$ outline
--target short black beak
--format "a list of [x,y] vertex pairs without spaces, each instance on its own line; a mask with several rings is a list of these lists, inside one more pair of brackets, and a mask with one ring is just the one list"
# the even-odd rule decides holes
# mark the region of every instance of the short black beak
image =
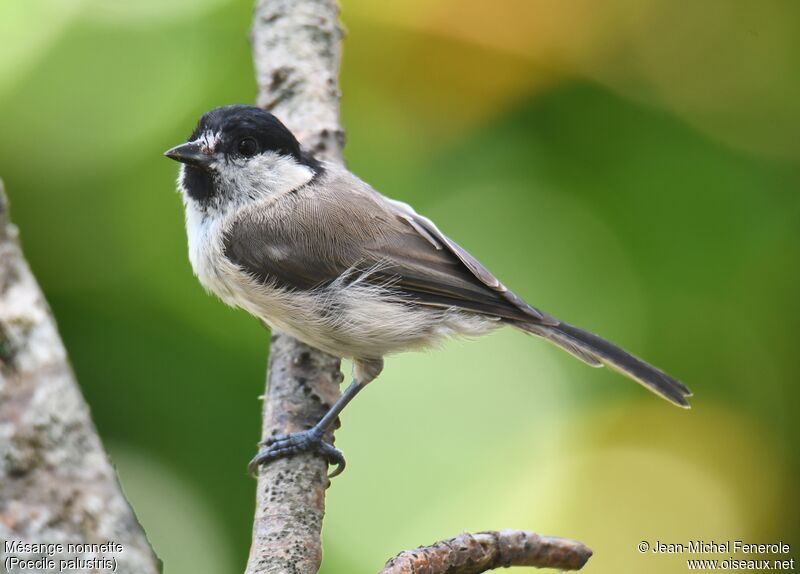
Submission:
[[174,147],[163,153],[166,157],[185,164],[206,167],[211,163],[213,159],[211,154],[203,149],[200,145],[194,142],[189,142]]

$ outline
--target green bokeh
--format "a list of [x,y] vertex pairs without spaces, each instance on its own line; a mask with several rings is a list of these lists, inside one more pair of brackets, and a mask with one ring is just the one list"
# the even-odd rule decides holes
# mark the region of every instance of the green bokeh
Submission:
[[[392,553],[466,530],[514,527],[581,538],[596,550],[592,572],[677,571],[677,560],[643,560],[634,550],[639,539],[682,540],[731,536],[752,542],[797,541],[798,409],[797,343],[800,324],[800,170],[791,153],[769,155],[726,138],[632,82],[622,87],[588,79],[599,74],[553,73],[548,89],[518,88],[513,97],[499,98],[488,115],[474,114],[470,93],[450,93],[424,73],[427,48],[450,59],[439,66],[470,73],[460,57],[524,68],[519,57],[365,19],[355,2],[343,67],[343,114],[348,131],[349,166],[386,194],[411,203],[471,251],[518,293],[545,310],[616,340],[687,382],[695,392],[692,412],[678,411],[611,372],[592,370],[521,334],[506,331],[479,341],[449,343],[442,352],[391,357],[385,375],[348,409],[337,442],[349,457],[348,471],[329,489],[324,572],[376,571]],[[149,1],[136,10],[126,3],[75,2],[47,20],[3,4],[0,14],[21,40],[13,64],[0,62],[0,167],[28,257],[51,303],[93,416],[168,573],[241,571],[249,545],[255,483],[244,472],[259,434],[267,335],[255,320],[208,297],[193,277],[186,256],[182,208],[174,187],[176,168],[160,152],[185,138],[200,112],[218,104],[253,101],[255,89],[246,34],[252,12],[249,3],[215,0],[172,10]],[[379,64],[382,56],[403,63],[410,75],[392,79]],[[182,519],[197,525],[197,539],[172,536]],[[50,1],[29,4],[47,14]]]

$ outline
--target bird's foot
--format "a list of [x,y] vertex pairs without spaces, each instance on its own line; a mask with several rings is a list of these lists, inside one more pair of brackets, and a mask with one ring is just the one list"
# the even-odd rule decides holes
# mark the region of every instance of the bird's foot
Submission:
[[329,475],[330,479],[344,471],[345,465],[345,459],[341,452],[332,445],[324,441],[321,434],[313,429],[306,431],[276,435],[260,444],[261,448],[254,458],[249,462],[248,471],[254,475],[260,465],[282,458],[305,452],[312,452],[321,455],[331,465],[337,466]]

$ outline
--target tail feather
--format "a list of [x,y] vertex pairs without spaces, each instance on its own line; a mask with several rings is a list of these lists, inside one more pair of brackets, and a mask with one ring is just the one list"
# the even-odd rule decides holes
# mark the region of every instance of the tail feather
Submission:
[[610,342],[594,334],[560,321],[558,325],[553,326],[529,323],[517,324],[520,328],[527,332],[540,336],[550,341],[584,362],[594,367],[607,366],[636,381],[663,398],[683,408],[690,408],[687,398],[692,396],[691,390],[682,383]]

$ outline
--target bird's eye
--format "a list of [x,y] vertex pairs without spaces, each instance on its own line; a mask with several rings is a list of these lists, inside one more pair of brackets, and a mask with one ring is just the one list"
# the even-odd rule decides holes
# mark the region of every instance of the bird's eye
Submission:
[[259,150],[258,142],[254,138],[250,137],[247,137],[240,140],[238,144],[238,151],[242,156],[247,157],[251,157],[257,154]]

